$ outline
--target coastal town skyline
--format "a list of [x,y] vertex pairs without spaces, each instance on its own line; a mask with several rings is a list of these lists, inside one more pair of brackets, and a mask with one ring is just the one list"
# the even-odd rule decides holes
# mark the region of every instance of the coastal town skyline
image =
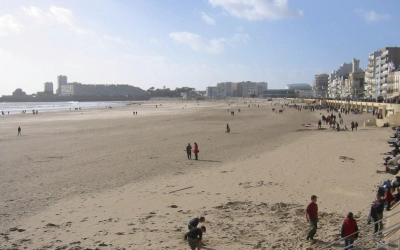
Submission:
[[388,47],[398,46],[400,35],[395,32],[392,24],[399,22],[395,11],[400,3],[391,0],[386,6],[373,1],[350,1],[314,3],[307,1],[250,1],[214,0],[189,2],[183,5],[177,2],[149,1],[144,2],[116,1],[43,1],[33,4],[28,1],[3,1],[0,10],[0,95],[9,95],[18,87],[29,93],[35,93],[44,82],[56,82],[56,78],[47,76],[63,74],[71,76],[71,80],[88,84],[128,84],[145,90],[151,87],[160,88],[167,86],[172,89],[185,86],[203,90],[220,82],[238,82],[243,81],[268,82],[270,89],[278,89],[292,83],[308,83],[312,86],[315,74],[329,73],[353,58],[360,60],[360,69],[366,69],[369,53]]

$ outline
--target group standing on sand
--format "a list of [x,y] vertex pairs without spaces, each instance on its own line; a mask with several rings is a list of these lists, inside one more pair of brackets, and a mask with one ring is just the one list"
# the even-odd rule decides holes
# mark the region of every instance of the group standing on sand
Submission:
[[[188,145],[186,147],[187,158],[190,160],[191,160],[191,153],[192,147],[190,143],[188,143]],[[198,156],[199,150],[198,145],[195,141],[194,143],[194,149],[193,151],[195,155],[195,160],[198,160]]]

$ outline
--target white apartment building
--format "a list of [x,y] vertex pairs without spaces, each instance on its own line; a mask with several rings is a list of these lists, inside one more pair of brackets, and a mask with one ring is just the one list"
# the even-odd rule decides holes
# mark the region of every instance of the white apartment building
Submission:
[[219,92],[217,87],[210,86],[206,88],[206,96],[212,98],[218,97]]
[[328,90],[328,78],[329,78],[328,74],[324,74],[326,73],[322,74],[318,74],[314,76],[314,83],[312,88],[313,90],[313,96],[317,98],[324,98],[327,96]]
[[[396,67],[400,64],[400,48],[396,47],[386,47],[381,50],[381,55],[376,60],[377,63],[379,59],[380,65],[377,64],[375,70],[375,80],[377,92],[375,96],[376,96],[377,100],[379,98],[386,100],[388,99],[388,95],[387,91],[389,86],[388,85],[388,77],[391,72],[395,71]],[[392,89],[394,87],[390,86]]]
[[[250,95],[254,95],[257,97],[262,98],[263,96],[263,92],[268,89],[268,83],[266,82],[253,82],[248,81],[244,82],[225,82],[217,83],[216,90],[212,89],[211,89],[207,92],[209,92],[214,94],[212,96],[206,95],[210,97],[247,97]],[[208,87],[207,89],[210,88],[214,88],[212,87]]]
[[257,82],[257,86],[258,90],[257,88],[258,97],[261,98],[263,97],[263,94],[264,90],[268,90],[268,83],[266,82],[259,82],[258,84]]
[[338,70],[332,71],[328,78],[328,96],[331,98],[353,98],[352,93],[355,93],[351,88],[352,84],[346,84],[346,80],[348,81],[350,73],[363,72],[359,67],[359,60],[353,58],[352,63],[344,63],[340,66]]
[[45,82],[44,85],[44,93],[48,94],[52,94],[54,93],[53,90],[53,83],[51,82]]
[[237,83],[231,82],[223,82],[221,83],[217,83],[218,93],[219,93],[219,97],[231,97],[236,96],[237,87]]
[[400,70],[396,70],[398,71],[394,71],[390,72],[387,79],[388,81],[387,98],[390,99],[394,100],[397,103],[399,103],[400,99]]
[[60,95],[61,95],[61,88],[63,85],[67,85],[68,84],[67,81],[67,76],[61,75],[59,76],[58,77],[58,81],[57,94]]
[[376,59],[380,56],[381,52],[380,51],[370,52],[368,59],[368,63],[365,74],[364,96],[371,98],[376,95],[376,86],[375,77]]

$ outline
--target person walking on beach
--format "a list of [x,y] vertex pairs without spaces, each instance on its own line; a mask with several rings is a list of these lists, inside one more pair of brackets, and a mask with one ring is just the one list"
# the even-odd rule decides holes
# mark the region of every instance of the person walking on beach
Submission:
[[226,127],[226,132],[224,133],[229,133],[230,132],[230,128],[228,123]]
[[21,128],[19,126],[17,130],[18,130],[18,136],[22,135],[21,134]]
[[201,228],[192,228],[187,235],[187,240],[189,245],[191,249],[192,250],[201,250],[202,246],[202,234],[207,231],[205,226],[201,226]]
[[314,235],[316,234],[317,228],[317,224],[319,220],[318,217],[318,207],[316,203],[318,198],[316,195],[312,195],[311,197],[311,201],[308,205],[306,209],[306,216],[307,222],[309,222],[311,228],[308,233],[306,238],[307,240],[311,239],[313,244],[314,242],[315,244]]
[[352,120],[351,125],[351,126],[352,132],[355,127],[355,124]]
[[376,196],[376,200],[374,201],[375,205],[375,209],[377,214],[378,220],[380,220],[379,225],[379,231],[382,231],[383,229],[383,222],[381,221],[383,218],[384,205],[384,201],[379,193]]
[[356,132],[357,130],[358,124],[357,120],[354,125],[355,127]]
[[320,129],[322,124],[321,120],[319,120],[318,123],[318,129]]
[[198,160],[198,154],[199,152],[198,145],[195,141],[194,143],[194,148],[195,160]]
[[343,238],[348,237],[345,239],[344,246],[345,248],[343,249],[353,249],[353,246],[351,246],[358,237],[358,228],[356,220],[353,217],[353,213],[351,212],[349,212],[342,225],[341,232],[341,237]]
[[191,158],[191,153],[192,147],[189,142],[186,148],[187,156],[190,161]]

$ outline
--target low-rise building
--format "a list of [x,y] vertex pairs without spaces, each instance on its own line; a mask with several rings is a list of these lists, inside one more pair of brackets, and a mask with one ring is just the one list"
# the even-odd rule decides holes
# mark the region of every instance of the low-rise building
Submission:
[[269,89],[263,91],[263,98],[296,98],[296,90],[292,89]]
[[217,87],[210,86],[206,88],[206,96],[210,98],[214,98],[218,97],[219,92]]

